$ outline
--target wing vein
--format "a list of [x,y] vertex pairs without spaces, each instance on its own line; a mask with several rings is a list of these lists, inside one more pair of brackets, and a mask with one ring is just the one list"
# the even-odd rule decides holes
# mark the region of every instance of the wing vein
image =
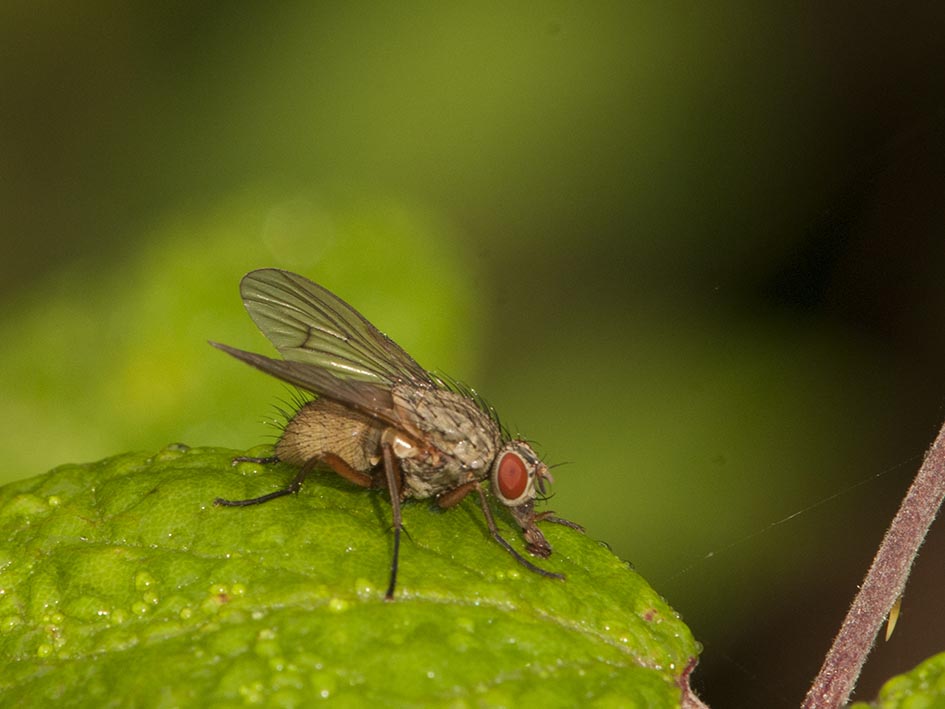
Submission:
[[259,328],[288,361],[320,367],[340,378],[387,383],[410,382],[427,385],[434,385],[432,377],[403,350],[343,300],[316,284],[298,275],[277,269],[260,269],[246,275],[240,285],[245,307]]

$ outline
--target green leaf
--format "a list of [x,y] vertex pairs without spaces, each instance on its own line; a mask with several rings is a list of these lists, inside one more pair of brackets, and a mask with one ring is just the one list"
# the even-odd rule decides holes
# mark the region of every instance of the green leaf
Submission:
[[[0,487],[0,704],[25,706],[55,701],[66,705],[231,706],[236,704],[305,705],[327,696],[346,704],[425,705],[530,705],[677,706],[699,647],[675,612],[627,565],[599,543],[572,529],[547,523],[542,526],[555,551],[541,566],[568,575],[562,582],[528,572],[489,537],[480,511],[472,498],[442,513],[424,500],[406,503],[397,599],[384,601],[391,552],[390,507],[385,492],[358,490],[331,474],[314,474],[298,494],[248,508],[215,507],[214,497],[249,498],[285,486],[294,472],[288,465],[230,464],[234,451],[173,445],[155,455],[125,454],[91,464],[62,466],[44,475]],[[500,530],[519,550],[524,547],[509,518],[499,513]]]
[[866,709],[870,707],[881,709],[922,709],[945,706],[945,653],[941,653],[926,660],[907,673],[892,678],[883,685],[876,700],[872,702],[857,702],[851,705],[850,709]]

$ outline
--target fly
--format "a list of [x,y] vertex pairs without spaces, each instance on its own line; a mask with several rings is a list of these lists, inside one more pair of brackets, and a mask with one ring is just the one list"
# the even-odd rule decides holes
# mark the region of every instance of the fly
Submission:
[[498,532],[486,495],[485,482],[489,477],[491,493],[507,508],[522,531],[528,552],[546,559],[553,550],[536,524],[543,520],[582,530],[578,525],[545,512],[535,513],[534,502],[552,480],[549,470],[526,441],[509,436],[499,424],[494,412],[471,390],[425,371],[415,360],[342,299],[300,275],[277,269],[258,269],[247,274],[240,283],[241,298],[252,319],[285,359],[278,360],[211,341],[213,346],[258,369],[315,395],[288,422],[271,458],[234,458],[264,464],[282,461],[300,467],[288,487],[254,498],[238,500],[215,499],[215,505],[237,507],[259,504],[298,491],[308,473],[318,466],[328,467],[343,478],[363,488],[387,488],[391,500],[394,541],[387,600],[392,599],[396,585],[401,529],[401,502],[407,498],[434,498],[441,508],[451,508],[472,492],[476,493],[491,536],[523,566],[545,577],[561,579],[565,576],[542,569],[523,557]]

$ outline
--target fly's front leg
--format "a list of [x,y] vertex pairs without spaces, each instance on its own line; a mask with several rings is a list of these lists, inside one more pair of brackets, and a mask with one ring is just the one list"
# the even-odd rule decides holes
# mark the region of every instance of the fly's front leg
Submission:
[[534,516],[534,522],[544,521],[564,526],[575,530],[584,533],[585,531],[584,527],[576,523],[557,516],[551,511],[545,511]]
[[[533,564],[519,554],[499,533],[486,497],[479,481],[472,481],[461,485],[439,496],[436,501],[440,507],[446,509],[457,504],[474,490],[478,492],[482,508],[491,536],[502,546],[521,564],[530,570],[548,577],[563,579],[564,575],[547,571]],[[527,547],[530,553],[545,557],[550,556],[551,548],[535,524],[537,518],[546,518],[541,515],[535,516],[529,504],[522,515],[516,508],[512,508],[513,515],[522,527]],[[573,524],[562,520],[569,526]]]
[[528,551],[538,556],[547,557],[551,554],[552,548],[536,524],[541,521],[562,525],[583,533],[585,528],[577,524],[556,516],[550,511],[534,514],[532,502],[517,508],[512,508],[513,515],[519,523],[522,528]]
[[537,517],[534,511],[533,501],[529,501],[520,505],[508,508],[514,518],[522,530],[528,551],[532,554],[545,558],[549,557],[552,552],[552,548],[536,524]]
[[[548,571],[533,564],[516,551],[499,533],[496,525],[484,491],[478,482],[470,483],[479,495],[482,510],[492,537],[504,548],[522,565],[531,571],[550,578],[565,579],[564,575]],[[533,548],[533,543],[529,536],[529,532],[535,532],[547,549],[547,553],[538,553],[539,556],[547,557],[550,553],[550,547],[544,539],[539,530],[532,524],[530,528],[525,529],[525,536],[528,548],[531,553],[537,553]],[[511,508],[514,514],[515,508]]]

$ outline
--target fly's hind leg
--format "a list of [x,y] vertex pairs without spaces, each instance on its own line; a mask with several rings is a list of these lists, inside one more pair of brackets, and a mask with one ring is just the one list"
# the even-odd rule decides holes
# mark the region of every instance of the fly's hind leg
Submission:
[[[324,453],[308,460],[302,467],[287,487],[258,497],[241,500],[229,500],[222,498],[216,498],[213,504],[219,506],[240,507],[260,504],[284,496],[295,493],[299,491],[306,476],[320,463],[325,464],[342,477],[359,486],[369,488],[374,482],[371,476],[354,469],[340,457],[332,453]],[[278,457],[273,456],[269,458],[236,458],[234,462],[242,461],[264,463],[279,462]]]
[[[230,500],[222,498],[216,498],[213,504],[217,506],[240,507],[264,503],[273,499],[298,492],[301,487],[305,477],[314,467],[318,462],[318,458],[313,458],[307,462],[302,467],[287,487],[258,497],[239,500]],[[278,457],[274,460],[245,458],[244,460],[248,462],[278,462]]]
[[275,455],[271,456],[263,457],[241,456],[237,456],[231,459],[231,465],[236,465],[241,462],[248,462],[260,464],[273,464],[280,461],[279,457]]

